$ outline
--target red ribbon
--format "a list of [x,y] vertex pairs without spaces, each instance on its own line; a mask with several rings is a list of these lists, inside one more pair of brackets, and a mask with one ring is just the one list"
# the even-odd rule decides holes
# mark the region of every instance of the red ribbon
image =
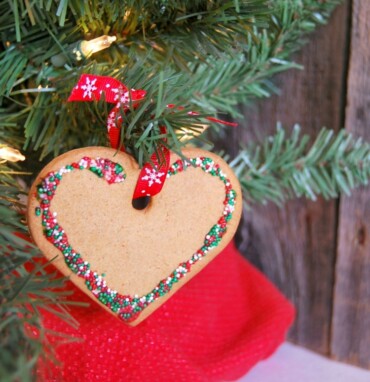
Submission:
[[[234,122],[230,122],[221,120],[213,117],[207,117],[204,119],[206,119],[212,122],[218,123],[229,126],[236,127],[238,124]],[[167,108],[176,108],[180,110],[182,110],[185,108],[181,106],[175,107],[177,106],[173,104],[169,104],[168,103]],[[191,111],[190,111],[186,114],[195,116],[199,115],[199,113]]]
[[[146,90],[141,90],[129,89],[119,81],[111,77],[82,74],[76,86],[74,87],[68,100],[69,102],[76,101],[99,101],[104,93],[105,101],[115,105],[110,112],[108,117],[107,124],[108,133],[111,145],[115,149],[119,148],[122,117],[120,114],[120,110],[127,112],[132,104],[134,108],[146,95]],[[163,187],[166,178],[170,163],[170,151],[164,144],[160,144],[156,152],[151,155],[151,161],[145,164],[141,170],[132,199],[157,195]],[[237,127],[236,123],[224,121],[211,117],[207,117],[208,120],[214,122]],[[198,113],[189,111],[188,115],[199,115]],[[169,103],[168,108],[175,108],[175,105]],[[166,129],[162,127],[160,132],[165,133]],[[184,109],[181,106],[177,109]],[[163,139],[163,143],[167,142]]]
[[146,96],[146,90],[141,90],[129,89],[119,81],[111,77],[82,74],[76,86],[74,87],[68,100],[69,102],[78,101],[86,101],[91,102],[100,100],[104,92],[105,101],[115,105],[109,114],[107,122],[107,128],[111,146],[116,149],[119,147],[120,141],[120,125],[122,118],[119,110],[128,111],[131,102],[134,106]]
[[[74,87],[68,100],[69,102],[76,101],[99,101],[104,92],[105,101],[115,105],[109,114],[107,122],[107,128],[111,146],[116,149],[119,147],[122,116],[120,114],[120,109],[125,112],[129,110],[131,104],[134,106],[146,96],[146,90],[141,90],[129,89],[119,81],[111,77],[82,74],[76,86]],[[159,144],[157,152],[153,153],[151,157],[151,162],[146,163],[141,170],[139,176],[134,193],[133,199],[149,196],[153,196],[159,193],[164,185],[170,162],[170,150],[162,144]],[[164,128],[160,131],[165,134]]]

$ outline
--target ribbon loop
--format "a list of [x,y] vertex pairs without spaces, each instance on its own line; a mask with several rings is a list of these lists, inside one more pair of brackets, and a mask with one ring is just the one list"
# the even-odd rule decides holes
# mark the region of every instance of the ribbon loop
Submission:
[[130,109],[130,104],[137,105],[146,95],[146,90],[141,90],[129,89],[119,81],[111,77],[85,74],[82,74],[77,84],[73,89],[68,99],[68,102],[79,101],[88,101],[86,102],[98,101],[102,98],[103,94],[107,103],[115,104],[114,108],[110,111],[107,121],[107,128],[110,141],[112,148],[118,149],[120,141],[120,129],[122,120],[122,116],[119,114],[120,110],[126,112]]
[[[136,186],[133,197],[133,199],[137,199],[143,197],[152,196],[159,193],[163,187],[164,183],[166,179],[170,163],[170,150],[163,144],[158,145],[158,153],[154,152],[151,157],[151,163],[146,163],[143,167],[140,173]],[[160,127],[161,133],[166,133],[166,128],[164,127]],[[167,140],[162,140],[164,144]]]
[[[122,118],[120,111],[125,113],[129,111],[131,105],[136,106],[145,98],[146,94],[145,90],[128,89],[124,84],[112,77],[82,74],[77,84],[73,89],[68,99],[69,102],[78,101],[88,101],[86,102],[98,101],[102,98],[104,92],[105,101],[114,105],[108,116],[107,123],[107,128],[111,146],[115,149],[119,149]],[[151,163],[146,163],[141,170],[134,193],[133,199],[153,196],[159,193],[163,187],[166,178],[170,163],[170,150],[163,144],[159,144],[157,149],[159,156],[154,152],[151,156]],[[209,121],[231,126],[237,126],[236,123],[224,121],[211,117],[205,117]],[[176,108],[175,104],[168,104],[167,108]],[[198,113],[190,111],[188,115],[199,115]],[[161,127],[161,133],[166,133],[165,127]],[[181,110],[182,106],[176,107]],[[122,152],[125,149],[121,148]]]
[[146,95],[146,90],[141,90],[129,89],[119,81],[111,77],[85,74],[82,74],[77,84],[73,89],[68,99],[69,102],[76,101],[99,101],[104,93],[105,99],[106,102],[115,104],[118,109],[122,105],[128,105],[133,102],[142,100]]
[[[109,113],[107,121],[107,128],[111,146],[116,149],[119,149],[122,117],[119,111],[127,112],[130,108],[131,103],[135,107],[146,95],[146,90],[141,90],[129,89],[119,81],[111,77],[82,74],[76,86],[74,87],[68,100],[69,102],[78,101],[99,101],[102,97],[104,92],[105,101],[115,105]],[[141,170],[139,176],[134,193],[133,199],[157,195],[163,187],[168,172],[170,157],[170,152],[165,145],[160,144],[158,149],[163,160],[159,163],[160,160],[154,152],[151,157],[151,163],[146,163]],[[165,133],[165,128],[162,128],[160,132]]]

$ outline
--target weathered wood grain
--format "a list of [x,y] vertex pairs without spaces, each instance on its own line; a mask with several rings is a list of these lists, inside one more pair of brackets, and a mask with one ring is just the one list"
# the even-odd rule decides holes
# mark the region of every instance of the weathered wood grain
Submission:
[[[295,324],[290,333],[290,340],[324,354],[330,354],[330,327],[331,321],[336,247],[337,201],[326,202],[322,200],[314,203],[302,200],[289,202],[281,209],[271,205],[255,208],[244,213],[244,221],[237,237],[237,241],[242,252],[268,276],[293,302],[298,310]],[[291,71],[278,76],[275,81],[281,90],[281,97],[276,96],[258,103],[253,107],[246,107],[242,109],[246,119],[242,126],[232,132],[228,145],[231,152],[236,151],[240,141],[258,140],[274,132],[277,120],[290,128],[296,123],[301,124],[305,132],[315,136],[322,126],[326,126],[337,130],[343,125],[343,107],[342,95],[344,91],[346,64],[346,43],[348,3],[337,9],[333,15],[328,26],[320,28],[315,34],[310,36],[310,41],[294,59],[305,66],[305,71]]]
[[[332,333],[332,356],[340,360],[356,364],[363,367],[370,368],[370,188],[364,188],[353,193],[350,198],[346,197],[341,198],[340,207],[340,221],[338,235],[338,249],[336,267],[336,277],[334,301]],[[354,0],[352,10],[351,50],[349,68],[346,115],[346,129],[357,136],[362,136],[369,141],[370,135],[370,0]]]

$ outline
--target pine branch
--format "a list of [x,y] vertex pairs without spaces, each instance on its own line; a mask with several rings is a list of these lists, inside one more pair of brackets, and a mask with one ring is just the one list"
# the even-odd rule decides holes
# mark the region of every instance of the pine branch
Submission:
[[[125,7],[120,7],[114,2],[85,2],[65,1],[60,3],[68,12],[63,28],[57,27],[62,14],[54,2],[33,2],[31,8],[21,7],[22,2],[15,2],[23,11],[16,16],[13,8],[9,8],[6,2],[0,0],[0,9],[5,10],[1,20],[8,23],[4,41],[5,50],[0,55],[0,94],[4,107],[0,119],[0,126],[24,126],[26,138],[25,147],[40,151],[41,158],[86,145],[106,144],[105,125],[108,109],[103,105],[93,107],[79,103],[79,109],[64,102],[81,72],[114,76],[133,87],[143,88],[150,91],[159,108],[165,110],[165,102],[186,106],[191,110],[210,115],[222,112],[237,114],[236,103],[249,101],[254,98],[267,96],[276,89],[268,79],[277,72],[298,66],[287,60],[290,54],[302,44],[300,37],[325,21],[330,11],[338,1],[291,0],[282,2],[274,2],[268,10],[264,1],[233,2],[229,3],[200,1],[175,1],[163,11],[151,1],[127,1],[129,32],[117,45],[80,65],[72,64],[60,69],[52,66],[47,61],[70,43],[82,38],[81,29],[92,30],[97,34],[107,32],[107,24],[116,31],[118,24],[124,29]],[[133,110],[131,116],[137,123],[135,128],[128,128],[123,144],[131,151],[140,162],[148,160],[155,139],[157,128],[148,136],[148,140],[137,145],[135,141],[148,127],[146,116],[141,110]],[[199,123],[199,119],[185,119],[181,113],[172,113],[171,122],[167,121],[169,141],[177,134],[182,134],[182,129]],[[155,97],[162,85],[159,68],[164,64],[168,65],[164,70],[168,79],[167,83],[177,90],[177,98],[169,95],[158,101]],[[11,18],[22,27],[22,44],[14,44],[16,27],[9,25]],[[214,47],[204,51],[201,59],[198,54],[208,44],[194,37],[193,32],[215,43]],[[152,42],[159,38],[167,41],[160,49],[153,49]],[[139,22],[138,12],[144,5],[148,7]],[[189,49],[179,43],[181,39],[189,39]],[[178,70],[177,61],[185,63],[182,72]],[[175,139],[172,146],[180,149],[181,143]],[[183,56],[176,59],[175,49]],[[130,43],[129,38],[136,39],[136,43]],[[216,31],[223,36],[212,35]],[[230,45],[231,37],[236,42]],[[148,28],[154,23],[156,28]],[[150,49],[142,47],[150,44]]]
[[37,248],[27,240],[28,234],[26,226],[24,225],[22,212],[25,208],[18,198],[21,192],[20,188],[14,177],[14,170],[0,163],[0,251],[1,255],[0,268],[0,381],[29,380],[33,368],[38,357],[53,354],[53,347],[45,342],[49,335],[49,331],[43,327],[40,313],[40,309],[47,309],[54,306],[54,312],[62,319],[75,326],[77,325],[65,308],[68,303],[65,298],[70,292],[57,290],[63,286],[65,279],[49,271],[40,261],[41,257]]
[[230,163],[240,180],[243,190],[243,197],[248,204],[257,202],[264,203],[271,201],[280,205],[289,198],[304,196],[312,200],[316,200],[317,196],[322,195],[325,199],[338,197],[340,192],[349,195],[351,190],[361,185],[367,185],[370,177],[370,144],[354,138],[343,129],[337,135],[331,130],[323,129],[310,146],[308,135],[300,136],[300,128],[296,124],[290,137],[286,137],[286,133],[279,125],[275,135],[267,138],[262,144],[249,149],[242,150],[234,160]]
[[146,56],[150,65],[166,64],[170,63],[183,70],[187,68],[187,62],[196,58],[204,61],[209,55],[219,55],[227,51],[232,52],[237,44],[245,40],[245,36],[252,33],[252,26],[268,25],[266,17],[270,12],[268,0],[228,1],[154,1],[148,0],[112,2],[100,1],[81,2],[66,0],[59,3],[42,1],[38,2],[16,1],[9,8],[8,1],[4,0],[0,2],[0,25],[6,25],[5,36],[8,45],[18,43],[24,48],[33,43],[35,34],[40,38],[49,36],[47,52],[33,52],[34,58],[39,61],[40,55],[45,59],[51,54],[55,54],[68,49],[68,44],[83,39],[86,35],[90,39],[108,33],[114,34],[117,38],[117,43],[112,51],[115,62],[126,63],[128,50],[140,57]]
[[[81,31],[102,34],[111,30],[118,35],[122,35],[126,39],[136,35],[141,35],[144,41],[154,39],[160,36],[166,37],[176,30],[191,33],[190,26],[202,29],[205,36],[209,30],[221,28],[226,22],[229,26],[228,30],[240,31],[245,30],[244,21],[250,25],[263,21],[263,17],[269,12],[269,0],[230,1],[218,0],[214,1],[198,0],[193,1],[183,0],[161,1],[145,0],[123,0],[119,2],[96,0],[81,2],[74,0],[65,0],[58,3],[44,0],[30,3],[20,0],[13,3],[10,9],[7,1],[0,2],[4,14],[11,12],[11,17],[3,18],[7,31],[13,26],[19,43],[26,36],[30,27],[35,26],[52,27],[56,32],[57,26],[64,27],[70,23],[77,24]],[[48,18],[42,17],[45,13],[50,14]]]
[[269,26],[265,28],[254,27],[253,32],[247,37],[247,41],[241,52],[230,57],[226,56],[221,57],[216,61],[211,61],[208,65],[200,64],[192,66],[193,75],[198,77],[197,86],[192,95],[196,104],[206,111],[215,111],[227,113],[238,117],[237,104],[250,102],[257,98],[267,97],[278,91],[271,81],[271,77],[275,74],[293,68],[300,68],[300,66],[290,60],[293,53],[305,43],[307,34],[313,31],[319,25],[325,24],[332,10],[342,0],[334,0],[322,2],[308,0],[300,1],[279,2],[269,20]]

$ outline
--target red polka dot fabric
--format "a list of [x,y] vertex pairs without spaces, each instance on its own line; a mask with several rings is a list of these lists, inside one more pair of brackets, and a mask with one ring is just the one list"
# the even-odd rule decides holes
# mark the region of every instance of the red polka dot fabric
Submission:
[[80,324],[78,329],[74,329],[51,314],[45,313],[44,320],[45,326],[55,331],[64,333],[83,340],[82,341],[60,345],[56,350],[57,356],[61,364],[57,366],[38,366],[38,381],[92,382],[99,381],[109,382],[176,381],[208,382],[237,380],[258,362],[271,355],[282,342],[294,317],[294,310],[292,306],[265,277],[242,257],[231,243],[219,256],[155,312],[136,327],[130,327],[107,312],[71,284],[67,288],[75,290],[72,300],[88,302],[90,307],[73,307],[71,313]]

